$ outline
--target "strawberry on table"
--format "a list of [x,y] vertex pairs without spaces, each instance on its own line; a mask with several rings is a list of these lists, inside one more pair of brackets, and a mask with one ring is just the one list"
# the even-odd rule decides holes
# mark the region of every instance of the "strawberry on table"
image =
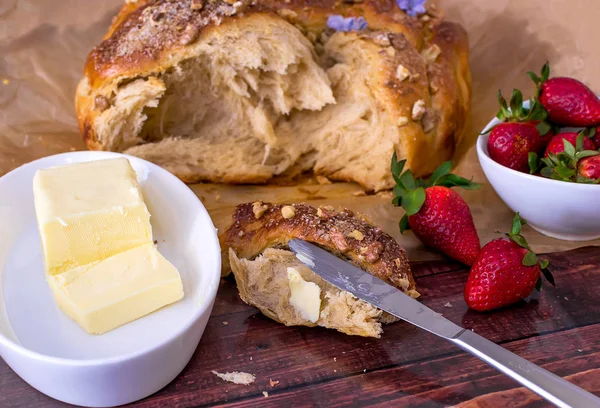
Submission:
[[465,301],[470,308],[479,311],[488,311],[513,304],[529,296],[535,288],[540,289],[542,284],[541,273],[554,286],[554,280],[547,268],[548,264],[547,260],[540,261],[521,234],[521,228],[525,223],[517,213],[514,218],[510,234],[506,234],[507,238],[496,239],[483,246],[472,266],[464,292]]
[[392,159],[391,170],[395,181],[393,205],[404,207],[406,213],[400,221],[400,229],[402,233],[408,229],[412,229],[415,234],[425,245],[438,250],[452,258],[468,265],[472,264],[480,249],[480,242],[469,207],[459,194],[449,188],[457,186],[467,189],[478,189],[481,185],[450,173],[452,166],[452,162],[446,162],[436,169],[428,180],[415,180],[410,170],[403,171],[406,160],[398,161],[395,153]]
[[600,124],[600,101],[594,93],[583,83],[573,78],[561,77],[549,78],[550,74],[550,68],[548,62],[541,68],[541,75],[538,76],[532,72],[527,73],[536,84],[538,88],[538,99],[548,113],[548,119],[554,123],[566,126],[588,127]]
[[500,110],[496,116],[504,122],[493,127],[488,140],[488,152],[493,160],[509,168],[523,172],[529,171],[528,156],[530,152],[538,153],[543,149],[553,133],[551,127],[544,121],[546,113],[538,102],[534,100],[530,110],[523,109],[523,98],[521,92],[514,89],[510,102],[510,110],[500,91],[498,95]]

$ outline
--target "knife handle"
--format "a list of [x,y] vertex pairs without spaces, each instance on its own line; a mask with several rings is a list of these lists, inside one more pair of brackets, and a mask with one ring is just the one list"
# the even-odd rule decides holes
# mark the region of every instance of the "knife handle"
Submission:
[[552,403],[562,408],[576,408],[600,407],[600,398],[580,388],[558,376],[522,358],[500,346],[484,338],[469,330],[465,330],[450,340],[464,350],[477,357]]

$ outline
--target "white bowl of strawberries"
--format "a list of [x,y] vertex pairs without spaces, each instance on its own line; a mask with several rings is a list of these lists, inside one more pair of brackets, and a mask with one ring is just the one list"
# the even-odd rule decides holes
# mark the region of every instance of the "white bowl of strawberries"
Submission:
[[497,117],[490,121],[477,142],[476,148],[480,163],[487,178],[503,201],[513,210],[526,219],[531,227],[545,235],[562,240],[581,241],[600,238],[600,213],[596,204],[600,200],[600,166],[600,137],[595,135],[596,127],[600,127],[600,101],[593,92],[582,83],[574,79],[561,77],[549,78],[549,69],[547,63],[542,69],[541,76],[528,73],[537,85],[536,95],[524,104],[519,91],[513,91],[509,107],[499,93],[501,108]]

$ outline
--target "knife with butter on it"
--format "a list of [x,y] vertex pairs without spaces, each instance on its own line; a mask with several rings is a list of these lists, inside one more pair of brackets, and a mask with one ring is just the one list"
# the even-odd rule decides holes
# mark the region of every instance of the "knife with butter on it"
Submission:
[[297,239],[289,241],[289,246],[299,260],[319,276],[340,289],[347,291],[359,298],[397,317],[447,340],[451,342],[510,377],[552,403],[562,408],[572,407],[583,408],[600,406],[600,398],[480,336],[453,323],[396,288],[311,243]]

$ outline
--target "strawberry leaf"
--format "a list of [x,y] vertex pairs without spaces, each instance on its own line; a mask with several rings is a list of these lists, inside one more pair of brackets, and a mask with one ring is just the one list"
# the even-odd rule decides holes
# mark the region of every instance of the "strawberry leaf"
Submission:
[[393,192],[396,197],[401,198],[408,193],[407,192],[407,191],[402,185],[398,183],[393,188]]
[[577,160],[578,161],[583,158],[593,156],[600,154],[600,152],[593,150],[584,150],[577,153],[576,153],[575,157]]
[[511,234],[509,238],[520,246],[526,249],[530,249],[528,244],[524,237],[523,236],[519,234],[515,235]]
[[539,167],[539,163],[538,156],[535,152],[529,152],[528,155],[528,161],[530,172],[530,174],[535,174],[537,171]]
[[406,170],[400,177],[399,180],[399,184],[403,185],[405,189],[409,190],[413,190],[417,187],[416,182],[412,173],[410,170]]
[[550,178],[553,174],[553,169],[550,167],[545,167],[541,169],[540,173],[543,177]]
[[443,163],[432,173],[432,174],[429,180],[429,185],[434,186],[432,185],[436,185],[437,180],[441,177],[447,175],[451,172],[452,168],[452,163],[451,161],[447,161]]
[[529,71],[526,74],[530,77],[535,84],[538,85],[541,83],[541,78],[534,73],[535,72]]
[[541,81],[542,83],[548,80],[550,73],[550,69],[549,62],[546,62],[543,66],[541,70]]
[[585,129],[587,130],[586,135],[591,138],[593,138],[596,134],[596,128],[594,127],[590,127],[592,128]]
[[522,225],[524,224],[522,219],[521,218],[519,213],[518,212],[514,215],[510,234],[511,235],[519,235],[521,230]]
[[570,180],[572,177],[576,175],[576,171],[572,169],[562,166],[556,166],[554,170],[555,174],[559,176],[561,178],[566,180]]
[[470,180],[464,178],[453,174],[447,174],[437,179],[434,185],[439,186],[443,186],[451,188],[457,186],[467,190],[473,190],[477,189],[481,187],[481,183],[475,183]]
[[405,214],[401,219],[399,223],[399,227],[402,235],[405,231],[410,230],[410,226],[408,222],[408,216]]
[[[564,151],[566,155],[573,158],[576,152],[575,148],[568,140],[564,139],[563,140]],[[583,139],[581,139],[581,146],[583,146]],[[580,137],[579,135],[578,138]]]
[[500,90],[498,90],[497,98],[500,106],[500,109],[496,116],[499,119],[503,121],[507,120],[511,117],[511,113],[508,109],[507,103],[502,94]]
[[549,263],[549,261],[547,260],[543,260],[541,261],[540,262],[540,268],[542,269],[546,269],[548,267]]
[[536,283],[535,289],[538,291],[540,291],[542,287],[542,281],[541,277],[539,278],[538,279]]
[[518,89],[513,89],[510,101],[511,116],[514,118],[518,118],[523,116],[523,97],[521,91],[517,90]]
[[395,151],[393,155],[391,163],[391,170],[393,177],[397,184],[399,182],[399,178],[402,172],[406,162],[406,160],[397,161],[397,156]]
[[531,251],[530,251],[525,254],[525,255],[521,263],[525,266],[534,266],[538,264],[538,259],[535,253]]
[[423,188],[419,187],[407,193],[402,199],[402,207],[406,210],[406,215],[410,216],[416,214],[421,208],[425,201],[426,197],[425,191]]
[[402,197],[398,196],[395,196],[392,200],[392,204],[397,207],[401,205],[401,201]]
[[537,129],[541,136],[548,134],[552,128],[548,123],[542,120],[536,125],[536,129]]

